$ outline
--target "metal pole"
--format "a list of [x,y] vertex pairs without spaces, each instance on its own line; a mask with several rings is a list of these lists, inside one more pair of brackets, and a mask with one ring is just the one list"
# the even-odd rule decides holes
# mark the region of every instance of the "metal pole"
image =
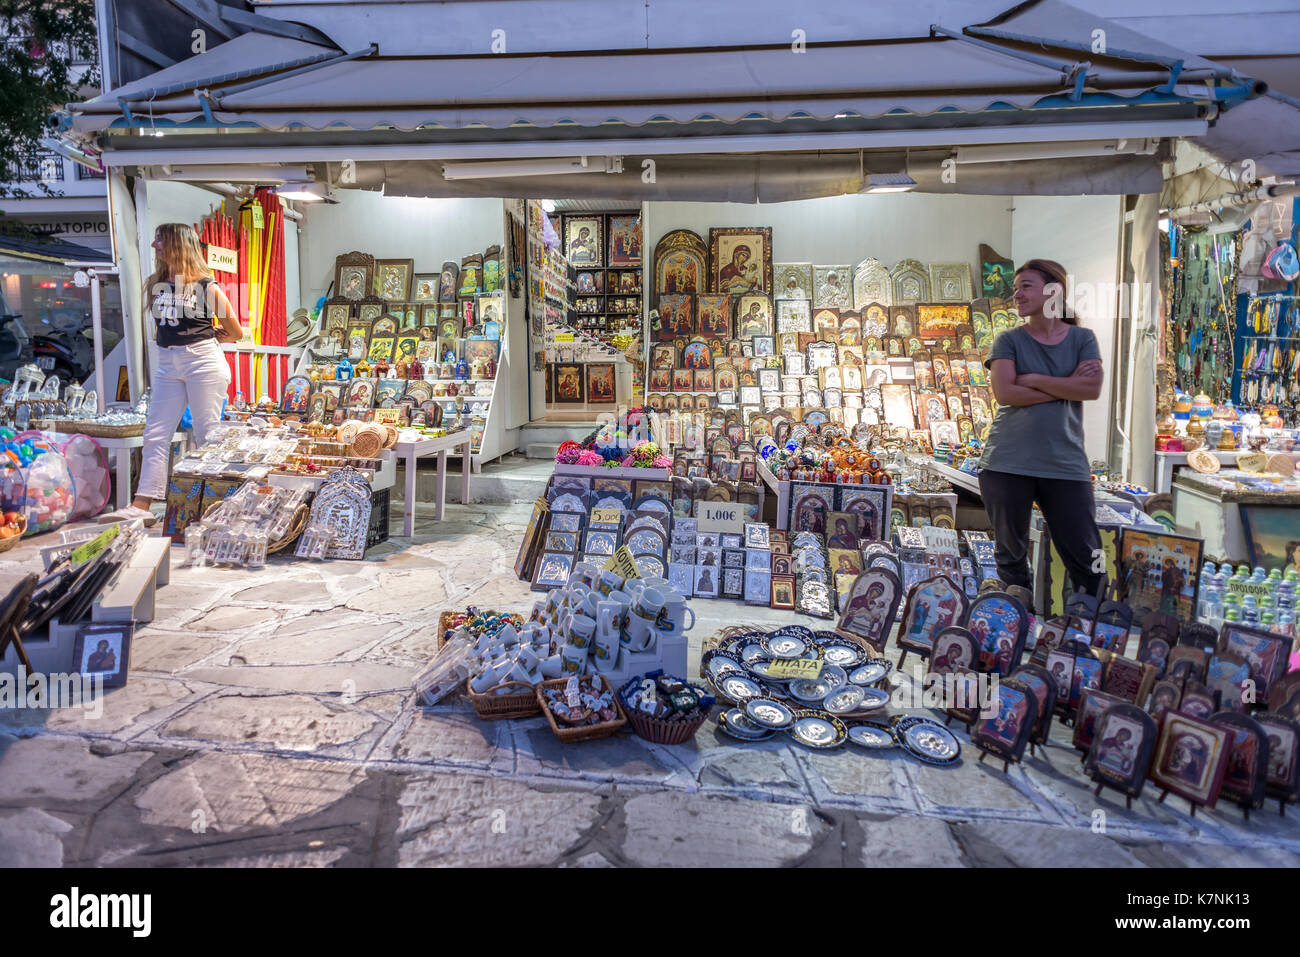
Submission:
[[91,286],[91,296],[93,343],[95,361],[94,378],[97,397],[97,411],[101,413],[105,412],[106,406],[104,375],[104,356],[102,332],[101,295],[100,281],[95,269],[88,270]]

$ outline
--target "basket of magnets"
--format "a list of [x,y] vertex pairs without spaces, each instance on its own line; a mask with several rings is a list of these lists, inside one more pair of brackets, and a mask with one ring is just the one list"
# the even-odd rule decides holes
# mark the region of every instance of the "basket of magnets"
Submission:
[[486,633],[493,633],[509,624],[518,629],[524,624],[523,618],[517,614],[490,610],[480,612],[472,607],[464,612],[444,612],[440,614],[438,626],[438,644],[440,648],[452,639],[458,630],[462,630],[466,636],[475,639]]
[[[565,677],[543,681],[536,688],[536,698],[554,734],[564,743],[577,743],[603,738],[614,734],[627,724],[627,718],[615,691],[605,677],[597,673],[592,675]],[[577,698],[566,694],[569,682],[577,680]]]
[[691,740],[710,714],[715,698],[704,690],[693,686],[681,679],[657,671],[630,679],[620,690],[618,697],[632,729],[639,737],[652,743],[664,745],[679,745]]
[[27,521],[26,517],[16,512],[9,512],[0,517],[0,553],[4,553],[17,545],[27,530]]

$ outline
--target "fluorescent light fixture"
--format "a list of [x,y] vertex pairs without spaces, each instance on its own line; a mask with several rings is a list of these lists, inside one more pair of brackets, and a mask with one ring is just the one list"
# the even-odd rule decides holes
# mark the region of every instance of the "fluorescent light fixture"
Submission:
[[311,181],[311,175],[305,165],[254,164],[163,164],[159,168],[164,178],[177,181],[219,182],[262,184],[305,184]]
[[887,193],[906,192],[915,189],[918,184],[912,177],[902,172],[893,173],[870,173],[866,175],[860,193]]
[[540,203],[542,210],[547,213],[553,213],[555,210],[555,201],[551,199],[542,199]]
[[1161,141],[1157,138],[1134,138],[1062,142],[1024,143],[1001,145],[959,146],[955,152],[955,162],[960,164],[996,163],[1081,157],[1154,154]]
[[277,187],[276,191],[280,198],[287,200],[296,200],[306,202],[315,202],[319,201],[336,202],[332,191],[327,184],[323,183],[313,182],[309,183],[290,183]]
[[581,156],[568,158],[536,159],[491,160],[482,162],[450,162],[443,165],[443,177],[448,180],[494,178],[540,175],[557,175],[579,173],[621,173],[623,169],[622,157],[598,157]]

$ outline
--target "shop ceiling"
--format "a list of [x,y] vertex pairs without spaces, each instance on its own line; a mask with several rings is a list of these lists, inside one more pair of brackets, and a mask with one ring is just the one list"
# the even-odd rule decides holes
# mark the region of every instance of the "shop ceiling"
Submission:
[[[70,109],[70,134],[94,142],[108,164],[167,177],[166,168],[242,164],[312,164],[312,175],[338,187],[383,188],[404,195],[573,196],[632,202],[644,199],[772,201],[859,191],[869,172],[904,172],[928,192],[1101,193],[1157,191],[1168,140],[1203,137],[1224,158],[1254,157],[1262,172],[1300,172],[1300,157],[1249,129],[1251,153],[1232,156],[1239,136],[1226,124],[1238,110],[1300,126],[1300,109],[1267,95],[1265,84],[1055,0],[1024,4],[1000,14],[1003,3],[938,3],[876,17],[864,29],[873,39],[818,44],[814,29],[803,42],[763,43],[754,22],[765,3],[750,4],[726,40],[748,46],[587,50],[582,46],[611,45],[628,29],[613,0],[567,38],[570,49],[529,50],[528,20],[551,3],[507,3],[506,53],[474,53],[454,39],[468,35],[464,15],[495,5],[479,3],[317,3],[262,4],[230,28],[225,42]],[[505,159],[540,160],[621,157],[620,173],[454,177],[446,165]],[[985,146],[1013,147],[1001,163],[961,163],[959,150]],[[638,3],[648,48],[653,25],[680,3]],[[487,48],[492,19],[480,16],[473,26]],[[1104,30],[1106,54],[1093,53],[1095,30]],[[177,7],[203,0],[168,0]]]

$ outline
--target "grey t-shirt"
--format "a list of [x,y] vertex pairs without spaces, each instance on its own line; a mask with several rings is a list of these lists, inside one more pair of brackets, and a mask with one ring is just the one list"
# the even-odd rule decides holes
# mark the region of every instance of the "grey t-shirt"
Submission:
[[[1073,480],[1091,481],[1091,468],[1085,451],[1082,421],[1082,401],[1059,400],[1021,407],[1000,406],[994,420],[980,462],[980,468],[1022,475]],[[994,359],[1014,359],[1017,375],[1040,374],[1056,377],[1069,377],[1082,361],[1101,358],[1098,343],[1092,332],[1079,326],[1071,326],[1065,338],[1055,345],[1045,345],[1034,339],[1023,325],[1000,333],[994,341],[985,365],[989,367]]]

